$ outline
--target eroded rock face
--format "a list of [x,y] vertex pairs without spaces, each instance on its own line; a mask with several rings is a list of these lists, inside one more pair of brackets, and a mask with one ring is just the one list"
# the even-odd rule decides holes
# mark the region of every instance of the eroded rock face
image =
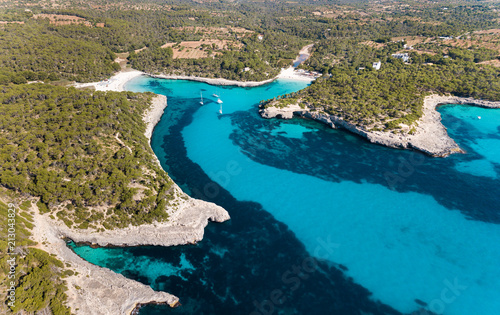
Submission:
[[169,220],[166,222],[156,223],[111,230],[102,232],[91,232],[84,230],[73,230],[58,221],[51,223],[56,226],[62,235],[77,242],[85,242],[101,246],[135,246],[148,245],[169,246],[191,244],[203,240],[204,230],[209,221],[219,222],[223,222],[230,219],[229,214],[221,207],[209,202],[188,198],[176,209],[169,209]]
[[297,105],[289,105],[288,107],[282,108],[270,107],[262,109],[259,111],[260,115],[264,118],[271,118],[292,119],[294,115],[295,114],[301,114],[301,113],[306,111],[299,106]]
[[63,238],[63,234],[47,215],[41,215],[36,208],[34,218],[33,238],[40,244],[41,249],[53,254],[74,272],[75,274],[66,278],[67,285],[68,305],[71,309],[72,313],[89,315],[120,314],[130,314],[138,304],[157,303],[162,303],[174,306],[180,300],[175,296],[165,292],[154,291],[151,287],[127,278],[108,269],[96,266],[84,260],[67,247]]
[[284,108],[270,107],[262,109],[259,112],[263,118],[279,118],[290,119],[295,115],[301,116],[321,122],[333,128],[342,128],[366,138],[371,142],[393,148],[408,149],[414,149],[436,157],[445,157],[451,154],[458,153],[463,153],[463,150],[449,137],[445,127],[441,123],[441,114],[436,110],[436,106],[442,104],[466,104],[483,107],[492,108],[500,108],[500,102],[495,102],[448,96],[431,95],[425,98],[423,108],[423,115],[417,123],[415,134],[404,133],[404,134],[379,131],[367,131],[344,120],[340,117],[319,112],[314,112],[294,104]]

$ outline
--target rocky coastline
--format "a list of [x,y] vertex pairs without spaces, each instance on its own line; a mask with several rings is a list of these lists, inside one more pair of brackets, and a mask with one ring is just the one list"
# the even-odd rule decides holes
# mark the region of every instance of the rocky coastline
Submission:
[[34,240],[38,242],[38,247],[56,256],[60,260],[75,273],[65,279],[67,285],[68,305],[73,313],[89,315],[116,314],[131,314],[138,305],[152,303],[163,303],[174,307],[178,305],[179,299],[175,296],[168,293],[155,291],[149,286],[127,278],[108,269],[93,265],[78,256],[65,244],[64,235],[48,216],[39,214],[38,209],[35,209],[33,234]]
[[365,138],[372,143],[383,145],[389,147],[403,149],[412,149],[420,151],[434,157],[445,157],[455,153],[465,153],[448,134],[445,127],[441,124],[441,115],[436,109],[437,106],[447,104],[465,104],[489,108],[500,108],[500,102],[495,102],[452,96],[429,95],[424,99],[423,114],[415,128],[416,132],[413,134],[406,133],[402,134],[379,131],[367,131],[346,121],[341,117],[324,113],[313,111],[307,108],[302,108],[295,103],[284,108],[271,107],[259,109],[260,115],[264,118],[275,118],[290,119],[297,116],[314,120],[321,122],[333,128],[342,128],[359,135]]
[[[59,220],[52,219],[49,214],[40,214],[36,206],[34,218],[33,239],[39,243],[38,247],[52,254],[69,266],[76,274],[66,278],[68,289],[68,306],[77,314],[131,314],[137,311],[140,306],[147,304],[167,304],[173,307],[180,305],[178,297],[168,293],[154,291],[151,287],[129,279],[108,269],[93,265],[81,258],[66,245],[65,239],[101,246],[136,246],[147,245],[170,246],[196,243],[202,240],[205,228],[209,221],[222,222],[230,219],[229,214],[221,207],[211,203],[189,197],[174,183],[176,207],[168,209],[169,217],[168,221],[101,232],[88,230],[80,230],[69,228]],[[145,114],[143,119],[147,126],[145,134],[149,141],[155,126],[160,120],[168,101],[165,96],[157,95],[152,101],[152,106]]]
[[[68,227],[59,221],[52,220],[51,225],[55,227],[62,238],[68,238],[78,243],[87,243],[103,247],[108,246],[140,246],[144,245],[171,246],[189,244],[193,244],[202,240],[204,233],[204,229],[209,221],[218,222],[223,222],[230,219],[229,214],[221,207],[211,203],[180,195],[187,199],[179,198],[175,201],[183,203],[176,209],[169,209],[169,220],[166,222],[158,222],[137,226],[131,226],[121,229],[107,230],[103,232],[94,232],[90,233],[86,230],[76,230]],[[175,187],[177,195],[183,194],[179,187]]]
[[201,82],[206,83],[212,85],[233,86],[244,87],[251,87],[260,86],[265,84],[270,83],[277,79],[279,76],[267,80],[261,81],[241,81],[231,80],[220,78],[209,78],[193,76],[174,75],[156,74],[145,74],[153,78],[165,79],[182,80],[187,80]]

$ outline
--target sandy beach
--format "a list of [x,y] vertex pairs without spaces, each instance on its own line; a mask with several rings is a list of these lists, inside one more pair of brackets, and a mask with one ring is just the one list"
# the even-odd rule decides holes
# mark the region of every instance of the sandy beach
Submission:
[[282,70],[276,77],[262,81],[242,81],[230,80],[219,78],[208,78],[192,76],[170,75],[160,74],[158,75],[145,73],[138,70],[128,70],[120,71],[109,79],[98,82],[86,83],[76,83],[72,86],[79,88],[93,87],[98,91],[124,91],[125,84],[131,80],[142,75],[146,75],[153,78],[179,80],[187,80],[201,82],[213,85],[249,87],[261,86],[272,82],[278,79],[284,79],[311,82],[317,78],[306,75],[301,71],[296,70],[292,67],[280,69]]
[[283,79],[294,80],[298,81],[311,82],[315,80],[317,78],[313,76],[305,74],[305,72],[296,69],[292,67],[288,67],[290,68],[282,69],[280,73],[277,77],[277,79]]
[[[248,87],[252,87],[264,85],[272,82],[278,79],[298,80],[299,81],[312,82],[318,77],[316,76],[306,74],[304,70],[297,70],[291,66],[290,67],[281,69],[280,73],[276,76],[267,80],[261,81],[245,81],[229,80],[221,78],[209,78],[193,76],[173,75],[157,74],[159,75],[151,74],[145,74],[154,78],[184,80],[188,80],[202,82],[213,85]],[[302,48],[294,62],[298,61],[302,57],[303,61],[307,60],[310,56],[310,52],[314,44],[310,44]]]
[[[192,76],[157,74],[152,74],[129,68],[124,69],[120,71],[107,80],[97,82],[85,83],[74,83],[73,86],[79,88],[93,87],[98,91],[125,91],[124,87],[127,82],[142,75],[146,75],[153,78],[180,80],[188,80],[207,83],[213,85],[249,87],[261,86],[272,82],[278,79],[296,80],[300,81],[311,82],[315,80],[318,76],[306,74],[304,70],[297,70],[291,66],[290,67],[281,69],[280,73],[276,76],[267,80],[261,81],[243,81],[231,80],[220,78],[209,78]],[[297,56],[296,61],[302,56],[304,61],[310,56],[310,52],[314,44],[310,44],[302,48]]]
[[128,70],[123,70],[119,72],[113,76],[109,79],[97,82],[87,83],[75,83],[73,86],[77,88],[94,87],[98,91],[115,91],[119,92],[124,91],[124,87],[127,82],[139,76],[143,75],[145,74],[141,71],[130,69],[126,69]]
[[367,131],[350,123],[345,121],[340,117],[323,113],[314,112],[293,104],[283,108],[270,107],[260,110],[261,116],[265,118],[272,118],[276,117],[286,119],[290,119],[295,115],[300,116],[318,121],[328,125],[333,128],[344,128],[369,140],[370,142],[394,148],[407,149],[414,149],[435,157],[445,157],[451,154],[464,152],[448,134],[445,127],[441,122],[441,115],[436,109],[437,105],[448,104],[465,104],[476,106],[491,108],[500,108],[500,102],[495,102],[450,96],[431,95],[424,98],[423,110],[423,114],[415,126],[416,132],[412,135],[408,133],[402,134],[394,134],[389,132],[377,131]]
[[145,74],[153,78],[165,79],[180,80],[187,80],[201,82],[206,83],[212,85],[233,86],[246,87],[253,87],[263,85],[271,82],[275,80],[276,78],[271,79],[263,81],[247,81],[243,82],[243,81],[230,80],[219,78],[208,78],[192,76],[172,75],[158,74],[160,75],[149,74]]

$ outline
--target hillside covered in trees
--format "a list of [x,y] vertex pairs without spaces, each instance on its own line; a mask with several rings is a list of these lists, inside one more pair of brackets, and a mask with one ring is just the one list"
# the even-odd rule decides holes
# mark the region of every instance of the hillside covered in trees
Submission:
[[404,65],[400,60],[394,59],[378,71],[369,69],[359,70],[342,70],[334,69],[330,72],[333,77],[320,79],[307,88],[277,100],[268,100],[266,106],[282,107],[292,104],[298,104],[302,107],[340,117],[346,121],[370,131],[399,129],[401,124],[412,126],[422,115],[423,96],[434,93],[441,94],[449,94],[466,97],[496,101],[500,101],[500,72],[497,68],[480,66],[472,62],[458,61],[449,61],[445,64],[435,65],[413,64]]
[[143,113],[150,105],[152,94],[78,91],[74,88],[57,87],[41,84],[13,85],[0,87],[0,127],[3,131],[0,135],[0,182],[4,187],[40,198],[39,207],[42,211],[50,212],[68,225],[84,229],[90,227],[100,229],[126,226],[165,220],[167,216],[165,209],[174,197],[171,180],[155,162],[153,153],[144,136],[145,125],[142,119]]
[[[389,42],[392,36],[458,36],[477,30],[498,28],[498,4],[467,1],[411,1],[407,3],[360,1],[344,3],[317,2],[289,3],[282,1],[259,3],[251,1],[228,4],[212,2],[195,3],[127,0],[110,2],[70,1],[39,2],[37,6],[30,5],[28,11],[22,10],[23,2],[15,4],[5,3],[0,6],[0,36],[0,83],[67,79],[84,82],[101,80],[120,68],[114,61],[117,53],[130,53],[130,61],[133,67],[151,73],[180,74],[243,80],[265,80],[277,74],[281,67],[290,66],[300,47],[315,42],[313,54],[306,67],[325,72],[339,64],[343,65],[345,54],[355,55],[350,62],[354,68],[370,62],[376,53],[358,46],[364,42]],[[164,44],[178,45],[185,41],[199,42],[202,47],[190,49],[203,52],[201,58],[176,58]],[[212,30],[221,28],[231,29],[225,35]],[[225,42],[225,47],[213,45],[214,41]],[[242,29],[249,33],[240,34],[234,29]],[[443,3],[447,3],[447,8],[443,11]],[[53,19],[45,18],[52,15]]]
[[[322,38],[316,42],[311,58],[299,67],[303,69],[321,71],[324,76],[302,91],[264,102],[266,106],[283,107],[292,104],[337,116],[365,130],[394,130],[406,126],[405,130],[411,132],[411,126],[421,117],[424,96],[432,93],[445,94],[496,101],[500,100],[498,81],[500,74],[498,59],[500,52],[499,39],[494,30],[480,32],[481,28],[498,28],[498,13],[489,6],[473,6],[456,6],[445,10],[441,7],[426,7],[421,9],[418,23],[414,21],[417,15],[411,12],[399,12],[384,21],[365,19],[363,24],[353,24],[341,27],[335,18],[322,18],[325,27]],[[409,59],[406,63],[392,55],[407,55]],[[379,61],[382,69],[376,70],[372,65]]]
[[260,39],[256,33],[248,35],[241,40],[242,47],[228,50],[214,49],[212,55],[204,58],[194,59],[174,59],[171,48],[151,47],[136,54],[132,53],[129,57],[132,67],[150,73],[158,73],[187,75],[245,81],[262,81],[275,77],[279,72],[281,68],[290,66],[298,51],[308,42],[295,37],[288,37],[276,32],[266,32]]

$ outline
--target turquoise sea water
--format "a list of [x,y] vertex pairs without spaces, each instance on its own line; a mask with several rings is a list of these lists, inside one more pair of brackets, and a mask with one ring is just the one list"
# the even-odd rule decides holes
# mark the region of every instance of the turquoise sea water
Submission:
[[[171,248],[153,247],[92,249],[86,246],[72,246],[77,253],[95,264],[108,267],[129,277],[179,296],[184,306],[174,310],[158,306],[146,306],[140,314],[310,314],[409,313],[420,308],[439,314],[500,314],[500,184],[500,110],[453,105],[443,106],[439,109],[449,133],[467,153],[443,159],[428,157],[416,152],[396,150],[370,144],[363,139],[341,130],[332,130],[314,122],[295,119],[290,121],[264,120],[258,116],[258,101],[304,88],[305,83],[282,80],[257,88],[218,87],[223,114],[218,114],[220,107],[211,96],[216,87],[196,82],[139,78],[128,84],[127,89],[135,91],[151,91],[168,96],[169,106],[153,134],[152,145],[164,168],[185,191],[194,197],[216,202],[228,210],[232,218],[229,223],[208,225],[204,240],[200,244]],[[204,107],[199,105],[200,90],[206,95]]]

